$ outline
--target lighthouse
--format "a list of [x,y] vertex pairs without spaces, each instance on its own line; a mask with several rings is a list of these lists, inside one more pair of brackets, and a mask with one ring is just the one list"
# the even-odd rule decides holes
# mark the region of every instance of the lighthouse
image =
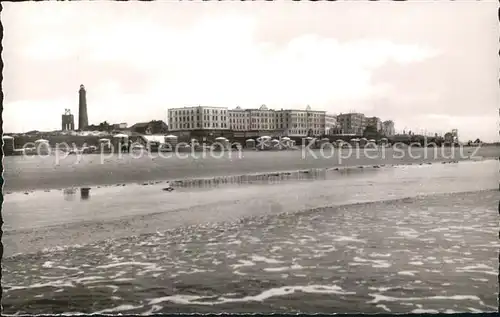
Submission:
[[81,131],[88,127],[87,102],[86,104],[86,91],[84,85],[82,85],[84,84],[80,85],[79,94],[79,121],[78,119],[79,125],[79,130]]

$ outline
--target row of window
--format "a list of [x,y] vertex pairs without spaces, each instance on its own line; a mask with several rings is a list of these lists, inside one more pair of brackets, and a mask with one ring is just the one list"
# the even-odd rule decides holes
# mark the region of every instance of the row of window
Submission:
[[[198,108],[197,107],[196,112],[194,109],[176,110],[170,110],[169,112],[172,116],[183,115],[189,115],[200,114],[200,109]],[[210,114],[217,115],[226,115],[228,110],[218,109],[203,109],[203,113],[207,115],[212,115]]]
[[[289,129],[289,134],[292,135],[307,135],[309,130],[303,129],[291,129],[290,131]],[[319,135],[323,134],[322,131],[318,130],[313,130],[313,134],[315,135]]]
[[[201,129],[202,127],[201,123],[199,122],[195,124],[193,123],[188,123],[172,124],[172,130],[181,129]],[[225,123],[216,123],[218,122],[212,123],[207,123],[206,121],[203,125],[203,128],[218,128],[225,129],[229,126]]]

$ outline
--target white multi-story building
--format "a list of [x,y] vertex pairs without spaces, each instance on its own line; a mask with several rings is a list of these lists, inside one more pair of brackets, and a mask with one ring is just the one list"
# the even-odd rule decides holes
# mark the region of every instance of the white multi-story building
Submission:
[[276,130],[276,110],[268,109],[266,105],[262,105],[259,109],[247,109],[249,114],[250,122],[249,130],[259,131],[266,130]]
[[[240,132],[249,131],[272,131],[281,135],[296,136],[320,136],[325,134],[326,116],[326,111],[314,111],[308,106],[306,110],[277,110],[269,109],[263,104],[259,109],[242,109],[239,107],[230,110],[226,108],[218,107],[189,107],[170,109],[168,110],[169,118],[169,130],[174,131],[207,130],[212,130],[229,129]],[[334,116],[330,116],[328,123],[334,125]]]
[[320,136],[325,134],[325,119],[326,111],[318,111],[312,110],[309,106],[304,110],[284,110],[280,111],[283,115],[283,120],[286,124],[284,126],[285,134],[289,136],[295,137],[310,136]]
[[174,131],[208,130],[218,130],[229,129],[229,124],[228,109],[224,107],[214,107],[196,106],[194,107],[186,107],[169,109],[168,112],[169,130]]
[[250,113],[244,109],[242,109],[239,107],[234,108],[236,109],[228,110],[229,124],[229,128],[235,131],[249,131],[250,129]]

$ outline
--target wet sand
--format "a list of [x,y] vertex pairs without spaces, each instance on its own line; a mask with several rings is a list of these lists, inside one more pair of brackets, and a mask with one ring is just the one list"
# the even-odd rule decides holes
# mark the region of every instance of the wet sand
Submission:
[[348,150],[329,152],[323,157],[318,149],[311,152],[299,150],[295,151],[261,152],[246,151],[241,154],[237,152],[222,153],[220,158],[210,157],[209,152],[205,158],[200,152],[193,155],[182,153],[183,158],[173,156],[161,157],[156,153],[135,158],[131,155],[115,156],[88,155],[78,156],[73,155],[57,161],[55,156],[42,157],[4,157],[4,191],[18,191],[112,184],[188,178],[240,175],[251,173],[285,171],[342,166],[347,167],[366,165],[418,164],[428,162],[475,160],[500,157],[500,147],[489,146],[480,148],[455,148],[423,149],[415,148],[403,150],[386,149],[368,152],[353,152],[350,156]]

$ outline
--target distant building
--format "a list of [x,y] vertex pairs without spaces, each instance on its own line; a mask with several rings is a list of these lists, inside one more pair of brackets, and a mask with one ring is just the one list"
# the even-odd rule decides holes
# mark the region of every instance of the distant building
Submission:
[[383,122],[382,127],[383,134],[388,137],[391,137],[395,135],[395,132],[394,123],[392,120],[388,120]]
[[337,133],[338,131],[337,116],[330,114],[325,114],[325,135],[330,135],[339,134]]
[[307,106],[305,110],[281,110],[284,114],[287,123],[285,127],[285,135],[295,137],[302,137],[309,136],[316,137],[321,136],[325,134],[325,118],[326,112],[324,111],[312,110],[310,106]]
[[174,108],[168,110],[169,129],[172,131],[181,131],[204,130],[214,130],[229,129],[229,124],[228,109],[224,107],[216,107],[194,106],[195,107]]
[[351,134],[362,135],[366,127],[366,119],[363,113],[348,113],[346,114],[341,114],[337,116],[337,121],[340,126],[345,134]]
[[65,109],[65,113],[62,115],[61,122],[61,131],[71,131],[75,130],[74,123],[74,117],[71,113],[70,109]]
[[147,135],[156,134],[164,134],[168,132],[168,128],[167,124],[163,121],[159,120],[152,120],[154,121],[147,122],[137,123],[130,127],[130,131],[138,133]]
[[377,132],[383,131],[383,127],[381,119],[378,117],[367,117],[366,120],[366,125],[367,127],[370,126],[376,129]]
[[78,128],[80,131],[85,130],[88,126],[87,104],[86,101],[86,91],[84,85],[80,85],[79,94],[79,124]]
[[311,135],[318,136],[325,134],[325,112],[312,110],[309,106],[304,110],[278,110],[270,109],[265,105],[263,105],[256,109],[241,109],[239,106],[234,109],[230,109],[223,107],[204,107],[200,106],[194,107],[177,108],[168,110],[170,131],[192,131],[197,130],[216,131],[220,131],[224,130],[239,133],[252,131],[258,134],[264,133],[272,135],[303,136]]
[[230,110],[228,110],[229,124],[229,128],[233,130],[234,131],[250,131],[251,129],[251,112],[241,108],[239,106],[234,109]]

